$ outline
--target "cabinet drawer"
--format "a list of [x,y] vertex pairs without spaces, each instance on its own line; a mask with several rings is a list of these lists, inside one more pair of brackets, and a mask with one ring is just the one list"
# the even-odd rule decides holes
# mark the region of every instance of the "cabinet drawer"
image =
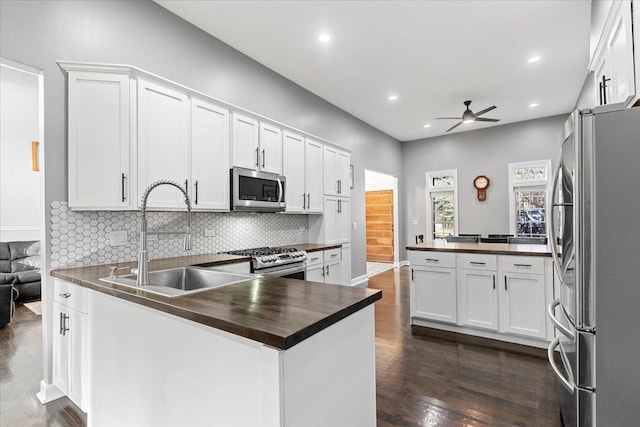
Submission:
[[474,254],[462,253],[458,255],[457,262],[457,266],[464,269],[485,270],[497,270],[497,260],[495,255],[481,254]]
[[540,257],[511,256],[510,256],[501,256],[502,270],[505,272],[521,273],[540,274],[544,274],[544,259]]
[[325,264],[329,264],[341,262],[342,258],[342,250],[341,248],[337,248],[335,249],[325,250],[323,255],[324,257],[324,262]]
[[456,253],[452,253],[428,251],[409,251],[408,254],[410,264],[416,266],[425,266],[438,267],[455,268]]
[[316,251],[314,252],[309,252],[307,255],[306,266],[309,267],[316,265],[322,265],[324,262],[323,256],[323,252],[321,251]]
[[87,314],[87,289],[74,284],[56,279],[54,279],[54,301],[55,301],[67,307],[71,308]]

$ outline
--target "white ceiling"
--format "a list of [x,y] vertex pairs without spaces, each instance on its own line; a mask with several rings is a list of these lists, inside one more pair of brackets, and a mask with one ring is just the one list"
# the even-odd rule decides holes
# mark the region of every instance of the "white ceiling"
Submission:
[[[472,1],[178,1],[155,0],[159,4],[271,69],[376,128],[402,141],[412,140],[441,135],[456,122],[452,120],[434,120],[435,117],[457,117],[464,111],[463,100],[473,99],[472,110],[479,111],[492,105],[499,107],[483,117],[502,119],[497,124],[476,122],[459,126],[452,133],[566,113],[574,107],[587,72],[590,24],[590,0]],[[331,34],[331,41],[325,44],[318,42],[318,35],[324,32]],[[543,58],[532,65],[526,61],[536,54]],[[399,100],[392,102],[386,98],[396,93]],[[528,108],[534,102],[540,105],[535,108]]]

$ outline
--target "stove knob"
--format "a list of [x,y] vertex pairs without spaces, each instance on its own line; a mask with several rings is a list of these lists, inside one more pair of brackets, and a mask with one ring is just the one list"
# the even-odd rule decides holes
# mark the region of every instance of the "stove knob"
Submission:
[[271,255],[270,257],[270,261],[273,262],[275,262],[277,260],[277,256],[275,255]]
[[268,256],[261,256],[260,259],[261,262],[265,263],[269,261]]

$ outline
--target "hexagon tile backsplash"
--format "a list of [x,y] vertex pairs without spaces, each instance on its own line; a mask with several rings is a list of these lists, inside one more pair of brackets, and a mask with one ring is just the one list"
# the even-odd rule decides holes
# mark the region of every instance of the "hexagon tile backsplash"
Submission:
[[[67,202],[58,201],[51,203],[51,268],[78,267],[136,260],[139,246],[140,213],[136,211],[73,211],[68,208]],[[306,215],[193,212],[192,217],[192,251],[183,251],[183,238],[179,235],[160,235],[157,240],[148,240],[149,259],[163,258],[186,255],[192,255],[265,246],[277,246],[308,242],[308,227]],[[186,225],[186,212],[149,212],[148,217],[149,230],[183,230]],[[127,231],[127,244],[111,247],[110,233],[113,231]],[[213,237],[205,237],[205,230],[213,230]]]

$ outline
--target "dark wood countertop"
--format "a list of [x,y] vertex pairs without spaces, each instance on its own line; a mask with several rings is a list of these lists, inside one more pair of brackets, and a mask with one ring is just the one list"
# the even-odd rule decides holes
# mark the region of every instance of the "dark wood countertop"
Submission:
[[504,255],[536,256],[547,257],[552,257],[550,245],[534,244],[516,244],[494,243],[466,243],[433,241],[415,245],[407,246],[405,250],[420,251],[459,252],[460,253],[478,253]]
[[[98,278],[108,276],[110,266],[131,268],[137,266],[136,262],[56,270],[51,271],[51,276],[103,293],[222,330],[285,350],[380,299],[383,293],[379,290],[355,288],[275,277],[262,277],[218,288],[173,298],[162,296],[131,287],[103,282]],[[220,254],[207,254],[154,260],[150,261],[150,271],[193,265],[210,266],[246,261],[251,258]]]

